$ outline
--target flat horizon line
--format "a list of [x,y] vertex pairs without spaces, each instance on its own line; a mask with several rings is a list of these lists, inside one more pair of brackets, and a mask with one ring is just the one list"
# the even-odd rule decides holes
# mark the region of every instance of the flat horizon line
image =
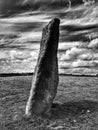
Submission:
[[[21,76],[30,76],[34,74],[33,72],[30,72],[26,73],[0,73],[0,77],[8,77]],[[81,77],[98,77],[98,74],[86,75],[88,74],[73,74],[69,73],[68,75],[67,73],[65,74],[61,73],[58,75],[63,76],[67,76],[78,77],[76,76]]]

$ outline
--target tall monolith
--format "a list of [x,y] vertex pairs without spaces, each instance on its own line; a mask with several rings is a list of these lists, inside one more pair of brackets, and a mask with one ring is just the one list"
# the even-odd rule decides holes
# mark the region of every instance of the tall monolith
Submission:
[[54,18],[53,20],[49,22],[49,24],[45,26],[43,30],[42,37],[40,45],[40,49],[38,58],[36,68],[35,66],[35,70],[32,84],[30,92],[30,94],[29,98],[27,102],[26,109],[26,114],[27,116],[31,116],[35,114],[38,115],[47,115],[50,113],[52,104],[57,92],[57,88],[59,80],[58,71],[58,61],[57,54],[58,50],[59,34],[59,27],[60,21],[58,18]]

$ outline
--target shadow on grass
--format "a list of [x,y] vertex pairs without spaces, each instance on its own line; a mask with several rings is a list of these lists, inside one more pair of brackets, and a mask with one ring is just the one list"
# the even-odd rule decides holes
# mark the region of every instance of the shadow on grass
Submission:
[[81,101],[73,102],[73,101],[62,104],[54,103],[52,107],[52,118],[59,119],[57,118],[62,119],[66,117],[73,116],[78,116],[82,114],[91,113],[95,112],[96,110],[97,112],[98,106],[98,102],[94,101],[86,100],[79,100]]
[[[64,123],[67,124],[70,120],[70,124],[75,116],[76,120],[78,117],[82,115],[82,118],[80,118],[81,119],[83,118],[85,120],[88,118],[84,116],[88,113],[92,116],[92,113],[96,113],[96,112],[98,108],[98,102],[94,101],[84,100],[80,100],[82,101],[74,102],[73,101],[62,104],[54,103],[52,107],[52,115],[51,119],[49,118],[50,119],[46,118],[42,118],[38,116],[30,117],[32,118],[27,118],[24,116],[19,120],[18,120],[7,122],[3,125],[1,125],[3,130],[4,129],[6,128],[12,130],[15,128],[16,129],[27,130],[27,129],[30,130],[33,128],[34,130],[38,130],[40,128],[41,130],[43,129],[48,130],[50,129],[46,129],[49,124],[52,125],[50,124],[53,122],[56,123],[55,121],[58,120],[62,120],[62,122],[64,118]],[[68,117],[68,122],[67,120]],[[51,123],[51,121],[52,119],[52,121]],[[79,120],[81,121],[83,120]],[[59,125],[58,123],[57,125]],[[71,128],[71,125],[70,126]]]

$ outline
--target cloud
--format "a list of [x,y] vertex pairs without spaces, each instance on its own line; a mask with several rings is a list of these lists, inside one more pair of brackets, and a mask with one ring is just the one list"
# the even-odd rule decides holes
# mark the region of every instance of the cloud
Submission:
[[9,57],[6,51],[1,51],[0,49],[0,59],[7,59]]
[[87,52],[88,50],[84,48],[82,48],[74,47],[66,51],[66,53],[62,55],[60,60],[66,60],[64,61],[71,60],[75,60],[79,55]]
[[24,1],[22,0],[14,0],[14,3],[13,0],[0,0],[0,10],[1,12],[5,12],[12,9],[17,6],[20,5],[21,1]]
[[77,46],[78,46],[82,43],[80,42],[61,42],[59,45],[59,49],[60,51],[69,49],[74,47]]
[[87,68],[91,67],[89,68],[93,67],[97,67],[98,65],[98,63],[92,60],[93,61],[86,61],[79,59],[73,62],[71,67],[75,68],[80,67],[89,67]]
[[16,50],[18,51],[14,50],[11,50],[10,52],[10,56],[12,60],[15,59],[21,60],[25,60],[31,57],[30,53],[27,51],[20,51]]
[[97,38],[95,39],[94,39],[89,43],[88,48],[93,48],[98,49],[98,38]]
[[89,42],[82,42],[77,46],[80,48],[88,48],[88,46]]
[[93,58],[94,60],[98,60],[98,53],[94,53],[96,54],[93,54]]
[[79,59],[73,62],[71,67],[75,68],[80,67],[87,67],[88,65],[88,61],[84,61]]
[[93,58],[93,56],[91,52],[87,53],[79,55],[79,57],[78,58],[82,60],[92,60]]
[[59,64],[60,68],[65,69],[67,69],[71,67],[72,62],[68,62],[60,61]]

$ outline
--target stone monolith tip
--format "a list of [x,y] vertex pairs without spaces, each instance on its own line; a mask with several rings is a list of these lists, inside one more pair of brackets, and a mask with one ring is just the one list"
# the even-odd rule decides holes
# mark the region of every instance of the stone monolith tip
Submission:
[[50,21],[48,25],[47,25],[43,28],[42,37],[40,45],[40,49],[38,58],[36,68],[35,66],[35,70],[32,84],[30,92],[30,94],[29,98],[27,102],[26,109],[26,115],[28,116],[32,116],[33,114],[40,115],[48,115],[50,112],[52,104],[57,92],[57,88],[59,80],[58,71],[58,61],[57,54],[58,50],[59,34],[59,27],[60,21],[58,18],[54,18],[54,19]]

